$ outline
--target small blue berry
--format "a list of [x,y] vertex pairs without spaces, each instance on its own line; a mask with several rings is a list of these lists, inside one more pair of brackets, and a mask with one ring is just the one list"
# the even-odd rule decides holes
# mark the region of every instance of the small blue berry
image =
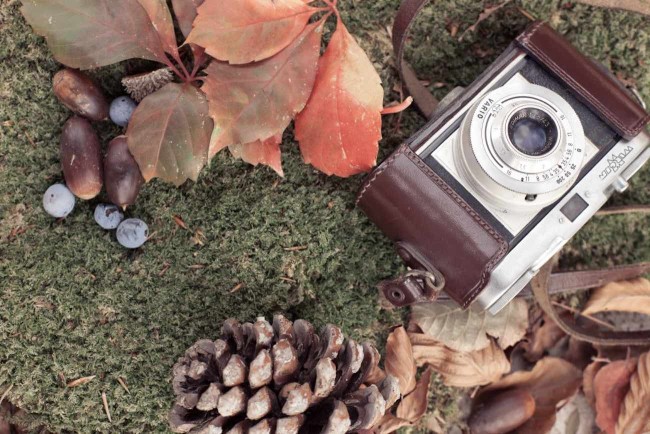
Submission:
[[131,117],[137,106],[136,102],[127,96],[120,96],[113,100],[110,106],[110,117],[113,122],[119,126],[123,127],[127,126],[129,122]]
[[130,249],[135,249],[140,247],[147,241],[149,233],[147,225],[141,219],[130,218],[123,221],[117,228],[116,234],[118,242],[123,246]]
[[75,197],[65,185],[61,184],[54,184],[47,189],[43,197],[43,206],[46,212],[53,217],[57,218],[61,218],[65,217],[71,213],[75,206]]
[[116,206],[112,204],[98,204],[94,212],[94,217],[96,222],[104,229],[108,230],[112,230],[117,228],[124,218],[124,216],[120,209]]

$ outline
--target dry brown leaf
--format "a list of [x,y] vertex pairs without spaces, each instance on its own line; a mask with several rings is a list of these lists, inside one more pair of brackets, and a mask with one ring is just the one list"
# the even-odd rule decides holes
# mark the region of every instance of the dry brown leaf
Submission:
[[630,378],[636,369],[636,359],[616,361],[608,364],[599,370],[594,379],[594,392],[595,398],[596,420],[597,426],[609,434],[614,434],[622,403],[630,387]]
[[640,278],[632,280],[610,283],[594,291],[582,313],[588,315],[605,311],[620,311],[650,314],[650,281],[644,278]]
[[515,299],[497,314],[493,315],[486,311],[477,312],[470,309],[464,310],[451,302],[445,303],[441,302],[413,305],[411,320],[426,334],[441,342],[448,347],[457,351],[467,352],[484,349],[490,345],[490,336],[496,338],[499,346],[504,349],[518,342],[524,337],[528,324],[528,309],[525,299]]
[[625,398],[622,404],[620,414],[616,426],[615,434],[641,434],[650,432],[650,352],[645,352],[639,359],[636,371],[633,375],[630,381],[630,389]]
[[600,361],[595,361],[590,364],[584,369],[583,374],[583,382],[582,387],[585,397],[592,408],[595,408],[595,402],[594,381],[595,377],[598,372],[604,365],[604,363]]
[[399,380],[400,390],[403,397],[412,392],[416,386],[416,367],[411,342],[407,333],[402,325],[393,330],[388,337],[386,347],[386,356],[385,367],[386,373],[393,376]]
[[566,335],[554,321],[546,315],[535,323],[526,341],[521,344],[524,351],[524,356],[528,361],[535,362],[542,358],[548,350],[556,345],[560,339]]
[[556,418],[557,404],[575,394],[581,383],[581,372],[570,363],[562,359],[551,357],[546,357],[538,362],[532,371],[521,371],[513,373],[490,385],[482,391],[477,399],[489,399],[490,394],[505,389],[518,387],[528,390],[534,398],[536,406],[534,416],[517,429],[517,434],[536,434],[548,432],[553,427]]
[[402,399],[396,410],[396,416],[400,419],[415,423],[425,414],[428,404],[428,395],[432,374],[432,370],[429,366],[419,379],[415,388],[409,395]]
[[592,409],[589,405],[584,395],[579,393],[569,402],[565,405],[557,412],[555,424],[549,434],[592,434],[594,426],[594,413]]
[[650,15],[650,1],[646,0],[577,0],[578,2],[594,6],[601,7],[626,10],[641,13],[646,15]]
[[91,381],[97,376],[95,375],[91,375],[93,376],[82,377],[71,381],[67,383],[67,388],[72,388],[89,383]]
[[383,417],[374,429],[373,432],[376,434],[387,434],[392,433],[396,431],[401,428],[411,426],[413,424],[406,420],[398,418],[391,414],[387,414],[383,416]]
[[487,384],[497,380],[510,370],[510,364],[503,351],[491,340],[487,348],[478,351],[467,353],[452,350],[436,340],[424,334],[414,333],[409,333],[413,349],[413,354],[418,367],[426,364],[430,365],[432,369],[443,377],[444,384],[455,387],[471,387]]

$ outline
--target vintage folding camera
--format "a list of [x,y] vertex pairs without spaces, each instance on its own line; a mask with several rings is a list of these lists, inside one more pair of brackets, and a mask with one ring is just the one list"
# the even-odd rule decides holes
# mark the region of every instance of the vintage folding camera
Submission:
[[[526,286],[540,269],[602,206],[614,192],[621,192],[628,188],[628,181],[650,157],[650,136],[644,128],[649,119],[639,100],[602,66],[583,55],[546,24],[538,22],[521,35],[478,79],[453,98],[447,98],[427,125],[378,167],[366,180],[359,194],[358,205],[395,242],[399,254],[412,269],[441,273],[446,281],[444,291],[464,308],[472,304],[495,314]],[[397,306],[417,301],[405,288],[397,286],[385,295]]]

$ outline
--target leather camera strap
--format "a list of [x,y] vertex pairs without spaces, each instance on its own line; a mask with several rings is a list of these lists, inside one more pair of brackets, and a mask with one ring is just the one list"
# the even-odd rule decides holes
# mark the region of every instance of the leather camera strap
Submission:
[[[560,317],[554,308],[550,296],[554,293],[594,288],[611,282],[631,279],[650,272],[650,262],[593,270],[552,273],[553,261],[549,261],[520,296],[534,294],[540,306],[558,325],[563,331],[577,339],[601,345],[650,345],[650,331],[632,332],[623,332],[596,330],[588,328],[574,320],[567,320]],[[404,58],[404,53],[409,31],[419,13],[430,0],[403,0],[396,15],[392,36],[397,65],[402,82],[424,116],[431,117],[439,102],[419,80],[414,70]],[[444,277],[436,273],[425,271],[417,271],[408,273],[395,279],[382,282],[379,287],[386,298],[394,305],[399,307],[417,303],[447,298],[441,291],[444,284]],[[608,208],[599,211],[599,215],[614,215],[636,213],[650,213],[650,205],[633,205],[629,206]]]

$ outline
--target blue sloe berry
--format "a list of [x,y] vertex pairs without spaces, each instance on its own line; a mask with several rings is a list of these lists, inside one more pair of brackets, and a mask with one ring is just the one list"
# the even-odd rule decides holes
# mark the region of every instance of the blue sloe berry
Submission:
[[149,233],[147,224],[142,221],[141,219],[130,218],[123,221],[117,228],[116,234],[118,242],[123,246],[130,249],[135,249],[140,247],[147,241]]
[[54,184],[47,189],[43,197],[43,206],[46,212],[53,217],[57,218],[61,218],[65,217],[71,213],[75,206],[75,198],[71,191],[63,184]]
[[113,100],[110,106],[110,117],[113,122],[119,126],[123,127],[127,126],[134,111],[137,106],[136,102],[128,96],[120,96]]
[[124,218],[124,216],[120,209],[116,205],[110,204],[98,204],[94,212],[94,217],[96,222],[104,229],[108,230],[112,230],[117,228]]

